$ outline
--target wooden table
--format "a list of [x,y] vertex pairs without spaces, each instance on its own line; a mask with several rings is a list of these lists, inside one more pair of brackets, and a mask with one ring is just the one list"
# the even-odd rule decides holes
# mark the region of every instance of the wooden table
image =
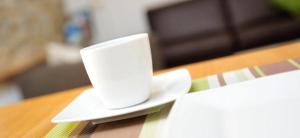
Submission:
[[[6,137],[11,136],[18,137],[22,136],[29,137],[41,137],[48,133],[48,131],[55,125],[50,122],[51,118],[67,105],[71,101],[85,89],[90,86],[69,90],[59,93],[54,94],[31,99],[25,101],[20,103],[0,108],[0,137]],[[283,44],[282,46],[253,51],[248,52],[202,62],[197,63],[189,65],[177,67],[176,68],[187,68],[191,73],[193,78],[196,78],[232,70],[251,66],[271,63],[291,58],[300,57],[300,42],[296,42],[292,43]],[[159,73],[167,71],[174,70],[175,68],[164,70],[155,73]]]

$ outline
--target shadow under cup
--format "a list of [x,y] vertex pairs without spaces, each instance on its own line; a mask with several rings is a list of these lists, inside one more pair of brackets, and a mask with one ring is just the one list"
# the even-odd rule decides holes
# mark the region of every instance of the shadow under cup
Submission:
[[92,84],[105,107],[110,109],[114,109],[127,107],[135,105],[143,102],[149,98],[153,73],[151,53],[148,35],[146,34],[138,34],[105,42],[90,46],[86,48],[80,50],[81,56],[86,70]]

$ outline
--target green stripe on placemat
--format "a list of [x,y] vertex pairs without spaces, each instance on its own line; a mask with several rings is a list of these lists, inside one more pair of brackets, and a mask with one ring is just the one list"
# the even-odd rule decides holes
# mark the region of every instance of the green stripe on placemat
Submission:
[[[160,111],[156,113],[151,114],[147,116],[143,127],[141,132],[139,138],[153,138],[155,137],[157,133],[156,132],[159,126],[158,127],[161,118],[163,115],[167,115],[169,110],[164,108]],[[206,76],[205,78],[202,78],[195,80],[192,81],[192,85],[190,90],[189,93],[207,89],[209,88],[208,80]],[[168,107],[171,108],[171,107],[172,106]]]
[[288,59],[288,62],[293,65],[297,68],[300,69],[300,64],[299,64],[295,61],[291,59]]
[[62,123],[58,124],[52,129],[51,130],[46,136],[48,138],[68,138],[69,136],[72,132],[79,124],[81,122],[74,122],[70,123]]
[[255,66],[252,68],[261,76],[266,76],[266,74],[259,68],[261,67]]
[[155,134],[157,127],[158,123],[158,119],[159,121],[161,116],[161,111],[159,112],[148,115],[145,121],[139,137],[142,138],[152,138],[154,137],[156,133]]
[[244,74],[243,70],[238,70],[235,72],[237,76],[239,81],[242,81],[249,80],[245,74]]
[[158,129],[160,128],[159,123],[161,119],[162,118],[168,115],[170,110],[172,106],[172,104],[166,104],[168,105],[164,105],[164,107],[162,107],[161,111],[151,114],[148,115],[145,121],[142,129],[140,133],[139,138],[153,138],[158,135],[157,134]]
[[205,78],[203,78],[197,79],[192,81],[192,85],[189,92],[191,93],[194,92],[204,90],[209,88],[208,79],[206,76]]

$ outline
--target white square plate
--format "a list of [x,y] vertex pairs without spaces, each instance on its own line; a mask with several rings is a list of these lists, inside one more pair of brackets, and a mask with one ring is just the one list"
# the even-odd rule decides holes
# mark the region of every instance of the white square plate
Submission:
[[148,100],[143,103],[133,106],[125,108],[119,109],[105,109],[99,98],[96,94],[95,89],[92,88],[85,91],[81,94],[64,109],[53,118],[50,122],[56,123],[73,122],[77,121],[94,120],[105,119],[115,117],[119,117],[127,114],[145,110],[154,107],[168,103],[175,100],[178,97],[188,92],[191,86],[191,78],[188,70],[184,69],[174,71],[170,72],[153,77],[153,85],[150,97]]
[[166,137],[175,138],[180,138],[184,137],[191,138],[300,138],[300,70],[291,72],[279,74],[239,83],[219,88],[212,89],[197,93],[187,94],[177,99],[169,115],[166,132]]

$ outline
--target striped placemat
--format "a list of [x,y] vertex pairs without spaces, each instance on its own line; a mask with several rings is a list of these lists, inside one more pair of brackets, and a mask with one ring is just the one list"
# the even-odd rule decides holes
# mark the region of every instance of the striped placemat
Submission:
[[[165,127],[164,127],[166,118],[172,105],[168,104],[159,112],[148,115],[135,118],[112,122],[103,124],[95,125],[88,121],[86,122],[81,122],[67,123],[57,124],[46,136],[50,138],[63,137],[77,137],[92,138],[101,137],[110,138],[108,137],[117,138],[121,137],[124,138],[130,138],[134,137],[147,138],[160,137]],[[300,58],[295,59],[288,59],[288,60],[272,64],[263,65],[250,67],[237,70],[209,76],[193,80],[193,83],[190,92],[198,92],[202,90],[220,87],[226,85],[254,79],[274,74],[300,69]]]

